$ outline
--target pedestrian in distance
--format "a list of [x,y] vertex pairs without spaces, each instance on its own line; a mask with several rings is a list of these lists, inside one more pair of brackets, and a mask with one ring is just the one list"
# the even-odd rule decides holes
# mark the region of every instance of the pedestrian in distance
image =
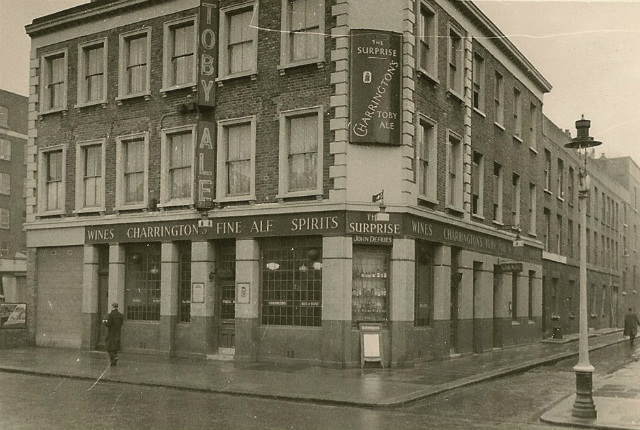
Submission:
[[634,340],[637,335],[637,329],[639,324],[640,326],[640,321],[635,313],[634,314],[632,308],[630,308],[624,319],[624,327],[623,336],[630,336],[630,345],[633,349],[634,344]]
[[109,355],[111,366],[117,366],[118,352],[120,350],[121,336],[121,329],[123,322],[123,315],[118,310],[118,303],[112,303],[112,310],[109,314],[107,319],[102,322],[108,329],[106,337],[106,349]]

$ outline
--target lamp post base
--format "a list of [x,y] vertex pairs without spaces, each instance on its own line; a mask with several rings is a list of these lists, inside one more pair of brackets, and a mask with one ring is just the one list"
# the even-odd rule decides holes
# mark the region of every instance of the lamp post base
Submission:
[[597,413],[592,395],[592,372],[588,371],[575,371],[576,377],[576,397],[572,411],[572,416],[580,418],[594,419],[597,417]]

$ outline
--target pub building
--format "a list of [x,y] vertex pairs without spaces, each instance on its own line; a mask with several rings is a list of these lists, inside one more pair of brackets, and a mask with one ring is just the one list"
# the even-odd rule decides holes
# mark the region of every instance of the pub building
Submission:
[[[128,352],[249,361],[284,361],[336,367],[357,367],[362,360],[361,329],[380,330],[380,358],[385,366],[398,367],[540,340],[542,307],[542,244],[539,239],[541,162],[536,146],[541,139],[542,95],[552,87],[472,2],[392,0],[264,0],[260,1],[168,0],[154,2],[98,0],[34,20],[26,29],[32,39],[27,188],[28,287],[33,291],[28,328],[37,346],[99,349],[105,340],[101,321],[114,301],[124,313],[122,348]],[[504,101],[517,90],[519,105]],[[510,119],[519,114],[519,129]]]

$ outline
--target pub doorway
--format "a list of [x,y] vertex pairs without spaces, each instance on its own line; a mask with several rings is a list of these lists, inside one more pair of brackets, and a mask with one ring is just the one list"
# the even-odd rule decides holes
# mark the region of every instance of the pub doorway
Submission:
[[235,240],[225,240],[218,243],[216,255],[216,315],[218,315],[218,353],[226,355],[235,355],[235,308],[236,294],[235,283],[236,261],[236,251]]

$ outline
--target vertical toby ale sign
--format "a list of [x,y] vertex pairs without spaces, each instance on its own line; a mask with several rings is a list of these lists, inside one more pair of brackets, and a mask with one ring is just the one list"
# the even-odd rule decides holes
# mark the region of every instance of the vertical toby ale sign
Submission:
[[198,50],[198,105],[203,106],[215,106],[215,80],[217,76],[217,40],[219,23],[218,14],[218,0],[202,0],[200,8]]
[[215,155],[214,147],[215,143],[215,122],[199,120],[197,124],[196,149],[196,188],[195,204],[196,208],[203,209],[209,209],[213,208],[215,193],[214,181]]
[[[198,81],[197,104],[202,107],[215,107],[215,80],[217,76],[217,68],[219,21],[218,0],[202,0],[200,6],[198,34]],[[195,207],[201,209],[212,209],[215,196],[214,170],[215,166],[215,122],[199,120],[197,124],[195,155],[196,159],[195,182]]]
[[377,30],[355,29],[351,31],[350,57],[350,139],[351,143],[364,144],[401,145],[401,91],[402,69],[401,63],[402,49],[402,34]]

